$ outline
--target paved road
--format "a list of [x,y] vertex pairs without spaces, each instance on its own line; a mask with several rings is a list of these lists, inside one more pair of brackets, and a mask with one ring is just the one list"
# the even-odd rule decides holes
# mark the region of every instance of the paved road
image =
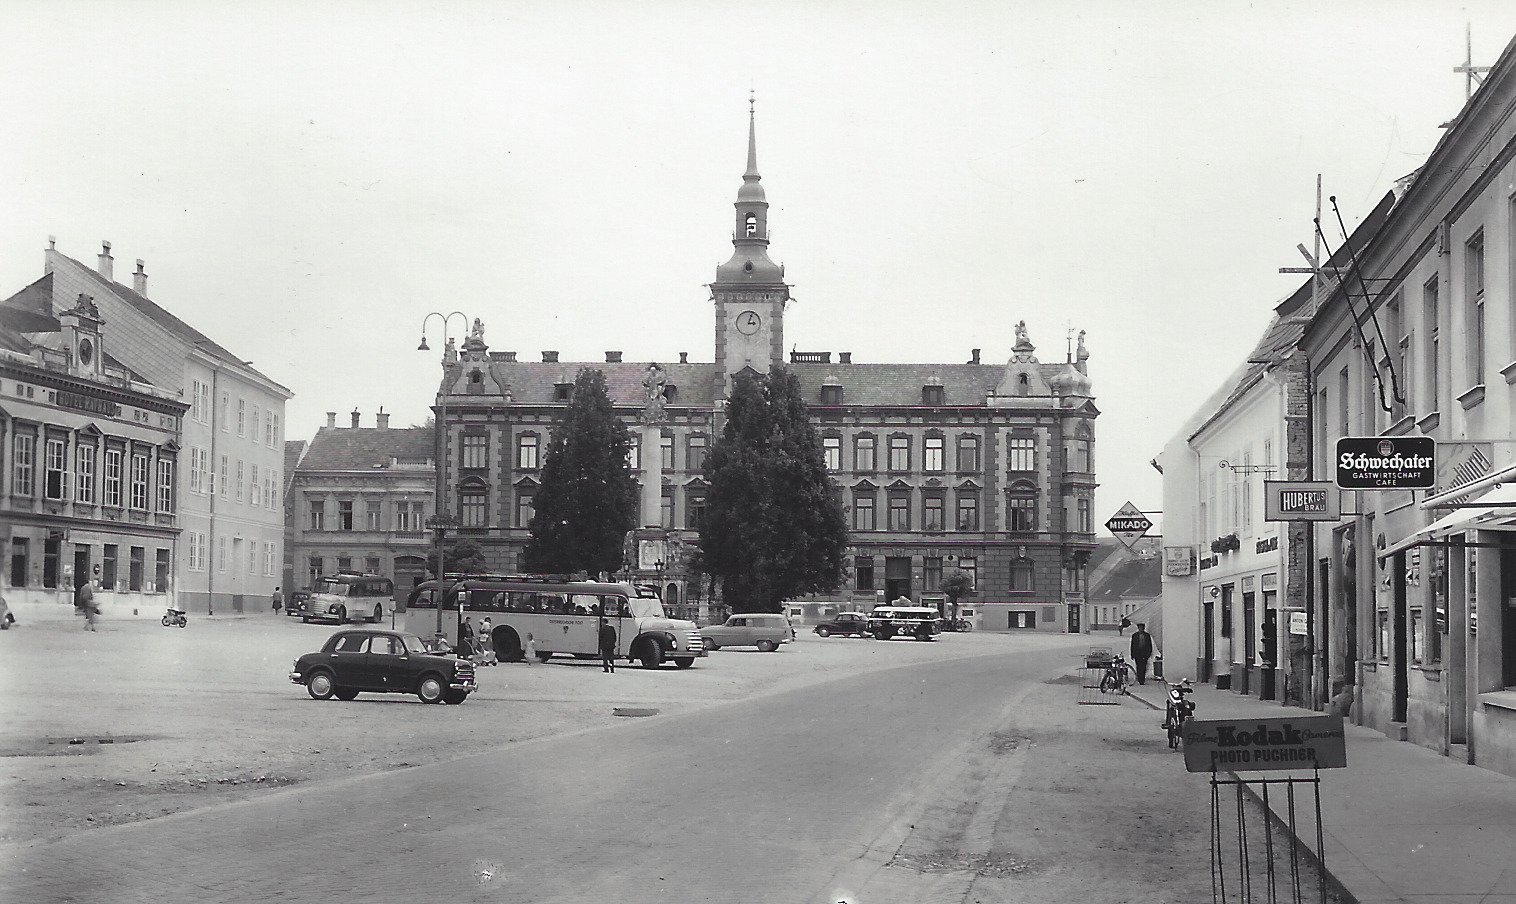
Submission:
[[133,825],[91,831],[30,851],[0,878],[0,899],[11,901],[322,901],[361,896],[367,900],[650,901],[821,901],[865,881],[904,840],[910,821],[985,739],[1013,699],[972,689],[1034,687],[1030,679],[1067,670],[1067,650],[981,657],[881,671],[797,691],[525,743],[443,764],[343,780]]

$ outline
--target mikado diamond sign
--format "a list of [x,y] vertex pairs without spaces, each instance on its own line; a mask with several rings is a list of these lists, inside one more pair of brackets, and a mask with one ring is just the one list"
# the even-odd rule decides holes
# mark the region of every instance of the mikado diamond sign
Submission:
[[1106,523],[1107,529],[1128,548],[1150,530],[1153,526],[1151,521],[1128,500]]

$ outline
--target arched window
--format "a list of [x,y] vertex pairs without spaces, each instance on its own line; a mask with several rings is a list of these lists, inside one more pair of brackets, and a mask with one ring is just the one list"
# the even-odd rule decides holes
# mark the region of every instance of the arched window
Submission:
[[1029,376],[1025,373],[1019,373],[1017,380],[1017,395],[1022,396],[1028,396],[1030,392]]
[[752,213],[748,213],[745,218],[745,236],[752,237],[757,235],[758,227],[756,214]]

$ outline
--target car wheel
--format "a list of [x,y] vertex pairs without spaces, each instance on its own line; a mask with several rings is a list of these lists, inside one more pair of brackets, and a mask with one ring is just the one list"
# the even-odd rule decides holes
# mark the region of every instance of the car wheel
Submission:
[[772,652],[778,648],[777,644],[768,640],[759,640],[756,645],[758,650],[761,652]]
[[691,667],[694,663],[694,659],[689,657],[679,657],[675,659],[676,666],[681,669],[686,669]]
[[652,640],[645,640],[642,645],[641,651],[638,657],[643,669],[656,669],[661,666],[663,659],[663,650],[657,642]]
[[307,689],[310,696],[317,700],[326,700],[331,698],[336,690],[331,672],[319,670],[310,675],[307,680]]
[[433,704],[440,702],[444,697],[447,689],[439,675],[433,674],[423,676],[418,686],[417,694],[422,703]]
[[705,649],[709,651],[717,651],[721,649],[721,645],[715,641],[707,640],[704,643]]
[[302,615],[301,620],[303,624],[309,624],[310,619],[307,615]]
[[341,701],[350,701],[356,698],[360,694],[358,690],[350,688],[342,688],[334,690],[334,696]]
[[815,631],[820,637],[825,638],[830,636],[832,632],[827,626],[818,626]]
[[468,692],[464,691],[447,691],[443,697],[443,702],[448,705],[456,705],[460,704],[466,700],[468,696]]

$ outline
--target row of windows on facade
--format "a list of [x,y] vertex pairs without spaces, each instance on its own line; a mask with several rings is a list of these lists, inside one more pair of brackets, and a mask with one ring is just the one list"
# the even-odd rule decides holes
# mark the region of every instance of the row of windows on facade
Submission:
[[[1037,469],[1036,437],[1013,436],[1007,439],[1007,472],[1031,472]],[[466,432],[461,439],[460,468],[481,470],[489,468],[489,435]],[[908,472],[913,469],[913,436],[902,434],[886,437],[886,471]],[[878,436],[864,434],[853,437],[852,471],[877,472]],[[956,472],[977,474],[981,469],[980,436],[964,435],[957,439]],[[938,435],[922,437],[922,472],[946,472],[947,437]],[[1066,446],[1066,461],[1070,472],[1089,473],[1093,471],[1092,440],[1082,437],[1069,440]],[[539,469],[541,437],[534,434],[524,434],[517,437],[516,469],[530,471]],[[707,438],[698,434],[686,437],[686,470],[699,471],[706,466]],[[831,471],[843,471],[843,436],[821,435],[825,466]],[[662,436],[660,443],[660,463],[663,470],[673,471],[675,466],[674,437]],[[629,454],[630,470],[641,470],[640,442],[634,437]]]
[[[158,513],[174,512],[174,460],[163,456],[160,449],[156,461],[156,482],[153,481],[154,451],[122,441],[117,445],[107,439],[103,452],[98,443],[81,441],[76,444],[73,470],[69,469],[68,439],[46,435],[40,470],[36,458],[37,435],[17,432],[13,438],[11,491],[14,496],[33,497],[92,505],[148,511],[153,502]],[[97,487],[97,460],[101,465],[100,480]]]
[[[973,557],[960,557],[950,560],[935,556],[922,557],[922,591],[927,592],[940,592],[945,567],[958,569],[969,576],[972,590],[978,588],[977,559]],[[1008,589],[1012,592],[1036,592],[1036,571],[1033,560],[1020,554],[1010,565],[1010,584]],[[863,593],[887,588],[877,581],[876,556],[856,555],[853,561],[854,588]],[[884,577],[887,582],[910,581],[912,569],[912,558],[887,556],[884,563]],[[1068,563],[1064,568],[1063,589],[1074,592],[1083,592],[1086,578],[1086,566]]]
[[[278,544],[253,540],[244,541],[246,548],[244,555],[238,555],[235,551],[235,542],[229,544],[227,536],[218,536],[216,547],[216,571],[223,573],[242,568],[242,559],[245,555],[247,574],[269,576],[275,575],[275,561],[281,558]],[[192,572],[209,571],[210,563],[208,555],[208,536],[205,532],[185,531],[184,538],[187,569]]]
[[1262,497],[1254,492],[1255,483],[1278,478],[1274,464],[1273,439],[1264,439],[1262,443],[1262,464],[1255,466],[1252,444],[1246,444],[1228,460],[1240,463],[1226,472],[1228,476],[1219,476],[1220,469],[1203,471],[1197,519],[1206,540],[1228,534],[1251,537],[1257,522],[1256,501]]
[[[106,590],[142,592],[166,592],[169,586],[171,550],[156,547],[154,580],[146,583],[146,547],[132,545],[128,549],[128,567],[124,575],[119,568],[119,545],[103,543],[99,577],[101,587]],[[9,585],[15,589],[29,586],[33,548],[30,538],[12,537]],[[47,590],[62,587],[62,539],[46,539],[41,542],[42,565],[41,586]],[[73,545],[76,561],[92,561],[89,544]]]
[[[280,415],[271,411],[264,411],[255,403],[251,404],[241,397],[236,400],[235,413],[235,430],[237,436],[249,438],[255,443],[260,442],[271,448],[279,448],[282,438],[280,427]],[[195,422],[207,425],[212,423],[213,416],[222,432],[231,432],[233,425],[231,416],[232,406],[229,392],[224,390],[220,394],[220,405],[213,408],[211,397],[212,389],[210,383],[194,380],[189,418]]]
[[[318,556],[309,556],[307,562],[307,587],[313,587],[317,585],[325,573],[325,558]],[[364,565],[363,570],[365,574],[381,574],[381,558],[377,556],[366,556],[363,560]],[[353,557],[347,556],[334,557],[336,568],[334,573],[339,574],[353,572]]]
[[197,495],[217,495],[217,488],[222,486],[221,495],[233,497],[236,502],[272,510],[279,504],[280,473],[273,468],[264,468],[261,474],[258,465],[245,463],[242,459],[235,460],[235,471],[230,470],[231,462],[226,454],[219,455],[219,469],[210,469],[208,450],[192,446],[188,450],[190,468],[188,490]]
[[[920,509],[915,506],[916,490],[886,490],[887,516],[882,529],[877,514],[877,493],[853,491],[851,526],[854,531],[913,531],[918,518],[922,532],[940,532],[948,530],[980,531],[980,493],[958,490],[953,522],[947,521],[948,496],[946,492],[920,491]],[[1036,532],[1039,514],[1036,488],[1029,484],[1018,484],[1006,492],[1007,530],[1014,532]],[[468,528],[484,528],[490,526],[488,486],[482,485],[460,487],[458,498],[460,526]],[[685,491],[684,528],[699,531],[706,506],[705,491]],[[514,528],[527,528],[534,513],[534,493],[517,491]],[[676,528],[676,497],[674,489],[665,489],[660,498],[660,525],[666,528]],[[1092,533],[1091,499],[1077,498],[1073,531]],[[311,523],[314,530],[324,529],[324,509],[313,503]],[[351,512],[349,508],[346,523],[351,525]]]
[[[425,502],[392,501],[392,528],[386,528],[382,502],[375,500],[365,501],[365,518],[362,529],[358,527],[354,500],[337,500],[330,524],[330,530],[343,531],[365,530],[378,532],[390,529],[399,532],[419,532],[425,529]],[[314,531],[328,531],[328,510],[325,499],[309,499],[308,504],[308,529]]]

